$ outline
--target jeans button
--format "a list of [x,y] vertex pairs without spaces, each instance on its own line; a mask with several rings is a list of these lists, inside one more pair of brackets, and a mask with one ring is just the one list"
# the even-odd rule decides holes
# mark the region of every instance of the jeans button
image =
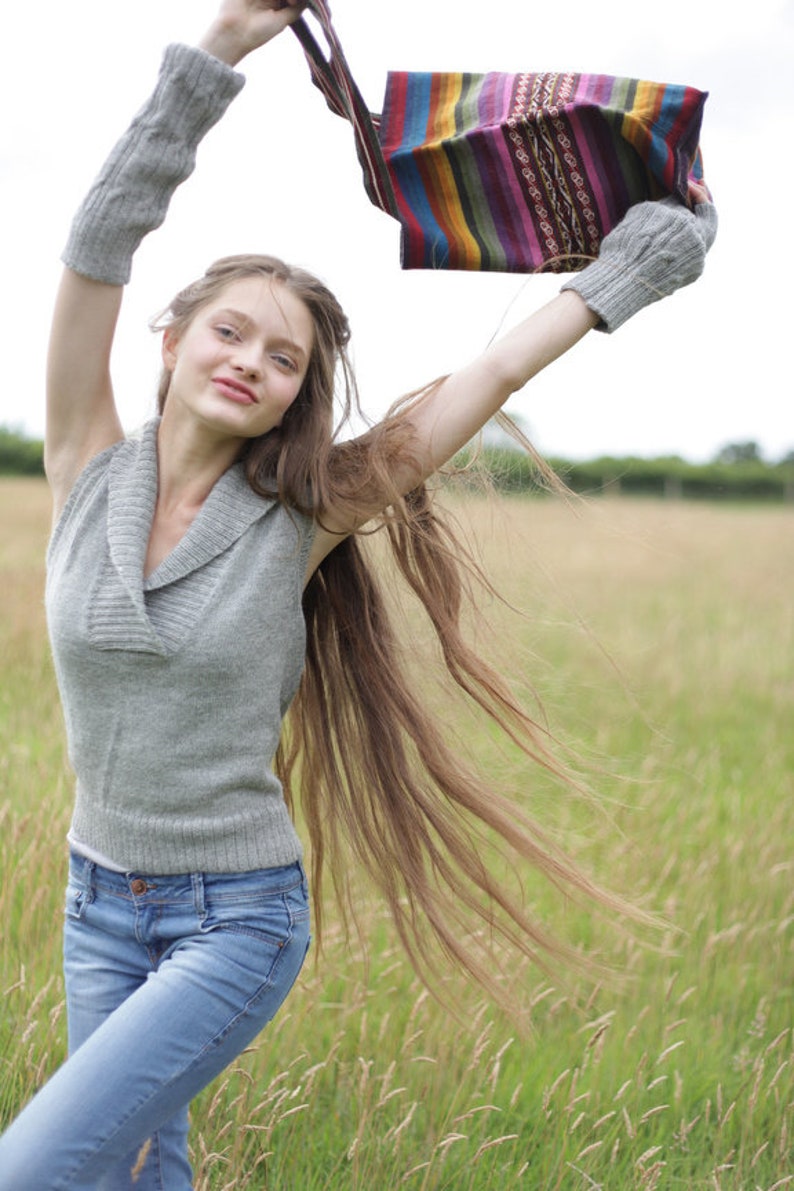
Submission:
[[139,896],[145,893],[148,888],[147,882],[141,878],[137,878],[131,881],[130,887],[133,894]]

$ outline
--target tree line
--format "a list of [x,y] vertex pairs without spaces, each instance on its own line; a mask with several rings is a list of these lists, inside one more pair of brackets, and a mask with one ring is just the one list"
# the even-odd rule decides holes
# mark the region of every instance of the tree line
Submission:
[[20,431],[8,427],[0,426],[0,475],[44,475],[43,455],[44,451],[42,440],[28,437]]
[[[693,464],[677,456],[655,458],[602,456],[588,461],[573,461],[554,457],[546,461],[568,488],[579,494],[630,495],[688,499],[730,499],[780,501],[794,501],[794,449],[774,464],[765,460],[757,443],[750,441],[726,444],[709,463]],[[477,449],[468,447],[457,459],[464,464],[474,459],[496,489],[508,493],[537,493],[548,487],[529,455],[511,445],[486,445]],[[43,442],[10,427],[0,427],[0,476],[43,476]]]
[[[601,456],[587,461],[575,461],[554,457],[544,460],[572,492],[583,495],[628,495],[681,499],[794,501],[794,449],[776,462],[765,461],[757,443],[751,441],[725,444],[708,463],[691,463],[676,455],[653,458],[631,456]],[[459,455],[457,462],[464,465],[476,462],[477,469],[484,472],[495,489],[508,493],[540,493],[548,490],[549,484],[531,458],[523,451],[510,444],[487,444],[477,447],[471,446]]]

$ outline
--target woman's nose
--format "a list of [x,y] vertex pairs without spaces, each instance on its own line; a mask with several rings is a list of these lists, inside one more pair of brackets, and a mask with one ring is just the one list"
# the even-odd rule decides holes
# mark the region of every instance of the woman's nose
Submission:
[[238,355],[233,364],[233,367],[245,375],[252,378],[258,378],[261,373],[261,364],[257,356],[252,352],[246,352]]

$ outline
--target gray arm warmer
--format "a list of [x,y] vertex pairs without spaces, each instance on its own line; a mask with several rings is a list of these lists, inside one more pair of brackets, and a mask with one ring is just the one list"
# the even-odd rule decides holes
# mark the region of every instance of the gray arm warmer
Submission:
[[245,83],[242,75],[201,49],[172,44],[166,49],[155,90],[111,153],[74,218],[62,260],[70,269],[98,281],[121,286],[129,281],[132,257],[144,236],[163,222],[172,193],[194,170],[197,146],[205,134],[218,121]]
[[578,292],[588,307],[602,319],[597,329],[612,332],[642,308],[695,281],[703,271],[706,254],[717,234],[717,209],[709,202],[698,204],[693,213],[675,198],[640,203],[631,207],[624,218],[603,240],[598,259],[565,283],[561,288]]

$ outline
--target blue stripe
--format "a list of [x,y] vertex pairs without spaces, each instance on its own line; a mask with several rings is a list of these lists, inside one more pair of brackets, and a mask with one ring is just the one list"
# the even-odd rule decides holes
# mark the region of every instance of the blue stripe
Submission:
[[650,171],[661,183],[667,171],[671,151],[666,139],[680,114],[681,105],[685,94],[685,87],[678,85],[667,85],[664,90],[661,108],[651,127],[651,137],[647,160],[647,165]]
[[399,147],[391,156],[390,163],[394,176],[407,204],[422,228],[423,235],[422,262],[411,262],[416,267],[445,267],[449,256],[449,243],[428,202],[425,185],[414,154],[414,148],[424,146],[430,111],[432,74],[426,72],[410,74],[407,83],[403,137]]

